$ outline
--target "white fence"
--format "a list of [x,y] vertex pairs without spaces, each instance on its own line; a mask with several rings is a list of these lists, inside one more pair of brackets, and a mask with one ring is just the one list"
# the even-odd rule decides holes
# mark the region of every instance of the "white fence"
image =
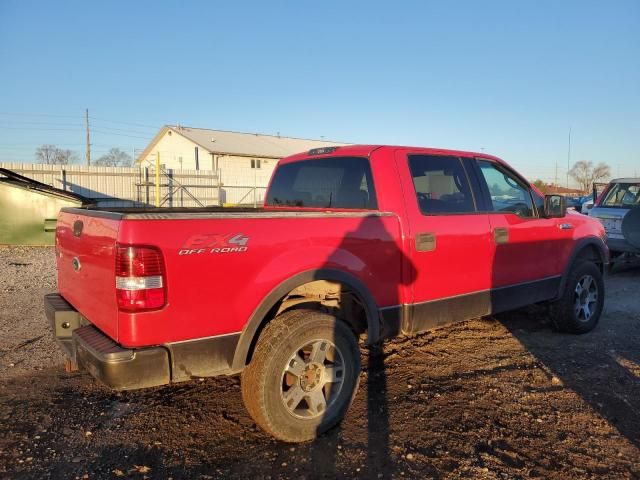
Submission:
[[[122,168],[118,167],[92,167],[72,165],[48,165],[24,163],[0,163],[0,167],[6,168],[19,174],[58,188],[76,193],[96,201],[100,206],[125,207],[141,207],[154,205],[156,188],[154,168],[145,167]],[[160,190],[161,207],[194,207],[220,205],[220,187],[218,177],[213,171],[179,170],[163,169],[160,178]],[[253,202],[253,197],[245,202]]]
[[223,184],[220,189],[219,195],[220,203],[223,205],[232,205],[255,206],[260,207],[263,203],[267,188],[263,186],[258,186],[254,187],[230,185]]

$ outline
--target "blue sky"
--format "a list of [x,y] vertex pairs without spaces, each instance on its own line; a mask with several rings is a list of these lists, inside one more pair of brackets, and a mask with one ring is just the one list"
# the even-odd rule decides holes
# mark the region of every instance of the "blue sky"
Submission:
[[142,149],[164,122],[190,126],[364,143],[408,144],[485,151],[502,157],[530,178],[554,179],[556,162],[563,182],[567,164],[568,132],[572,128],[572,159],[610,163],[614,175],[640,174],[640,0],[585,1],[494,1],[466,0],[406,2],[348,2],[78,1],[47,2],[0,0],[0,161],[32,161],[35,148],[45,142],[76,150],[82,159],[84,148],[83,113],[89,107],[93,125],[94,158],[110,148]]

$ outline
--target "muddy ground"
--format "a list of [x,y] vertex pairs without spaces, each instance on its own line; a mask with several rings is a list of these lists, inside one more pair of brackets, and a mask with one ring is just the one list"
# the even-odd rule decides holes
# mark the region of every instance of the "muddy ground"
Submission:
[[475,320],[408,339],[389,342],[381,352],[363,349],[363,369],[360,391],[343,425],[314,442],[298,446],[276,442],[257,429],[242,406],[238,377],[222,377],[136,392],[115,393],[97,385],[87,373],[66,374],[61,367],[62,357],[47,330],[41,304],[42,294],[55,289],[53,251],[47,248],[0,248],[0,478],[139,478],[509,478],[548,478],[571,479],[599,478],[640,478],[640,265],[624,265],[607,278],[608,295],[605,313],[596,331],[582,336],[556,334],[544,322],[544,309],[536,307],[494,319]]

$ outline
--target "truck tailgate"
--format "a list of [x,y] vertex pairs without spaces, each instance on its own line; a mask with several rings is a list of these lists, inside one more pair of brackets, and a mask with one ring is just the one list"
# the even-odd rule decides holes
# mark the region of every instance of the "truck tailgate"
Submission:
[[114,340],[118,340],[118,310],[115,289],[115,257],[117,236],[120,222],[117,217],[111,218],[107,215],[88,215],[63,211],[59,215],[56,231],[56,247],[58,278],[58,292],[89,321]]

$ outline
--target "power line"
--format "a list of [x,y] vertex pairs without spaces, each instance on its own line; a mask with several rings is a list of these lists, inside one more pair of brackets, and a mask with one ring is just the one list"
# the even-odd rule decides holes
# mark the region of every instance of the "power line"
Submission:
[[[0,128],[12,130],[37,131],[67,131],[71,132],[78,131],[78,132],[86,130],[82,125],[60,124],[39,123],[38,125],[54,125],[51,127],[48,126],[44,127],[36,126],[38,127],[17,126],[0,124]],[[147,132],[143,132],[131,131],[123,129],[119,129],[100,125],[97,127],[101,130],[91,129],[94,131],[98,131],[101,133],[126,136],[134,138],[140,138],[148,140],[154,138],[149,136]],[[64,128],[57,128],[59,127],[66,127]],[[75,127],[73,128],[66,128],[68,127]]]
[[[26,149],[34,147],[36,148],[41,146],[43,144],[38,142],[33,143],[4,143],[4,142],[0,144],[0,150],[4,148],[10,147],[14,146],[19,147]],[[84,143],[61,143],[55,142],[55,146],[84,146]],[[105,147],[110,147],[114,145],[108,144],[100,144],[92,143],[92,146]],[[131,145],[124,145],[129,147]]]
[[20,116],[47,117],[70,118],[78,118],[78,116],[76,115],[64,115],[56,114],[34,113],[29,113],[7,112],[0,112],[0,115],[11,115]]
[[[42,146],[44,144],[38,144],[30,147],[3,146],[5,145],[0,146],[0,151],[20,151],[31,152]],[[92,151],[107,151],[111,148],[123,148],[130,149],[134,147],[128,145],[119,145],[95,144],[91,143]],[[71,146],[73,150],[84,146],[84,144],[76,144],[72,145],[68,144],[52,144],[57,147]],[[92,148],[100,145],[101,148]]]
[[111,132],[102,130],[103,129],[93,129],[94,133],[95,132],[111,135],[128,137],[133,138],[137,138],[146,140],[150,140],[154,137],[145,137],[120,133]]
[[57,126],[55,127],[64,126],[68,126],[73,127],[82,126],[81,122],[77,123],[70,123],[48,122],[21,121],[10,120],[4,119],[0,119],[0,121],[5,122],[10,122],[10,125],[33,125],[40,126],[38,125],[49,126]]
[[[20,127],[15,127],[0,125],[0,128],[5,129],[11,130],[32,131],[52,131],[75,132],[83,132],[86,130],[82,127],[76,128],[50,128],[48,127],[44,128],[40,127],[36,128]],[[132,135],[121,133],[107,131],[100,129],[93,129],[94,132],[102,133],[108,135],[121,136],[133,138],[137,138],[147,140],[151,140],[153,137],[146,136]]]
[[[0,112],[0,115],[8,116],[29,117],[65,118],[74,118],[80,121],[82,120],[82,115],[66,115],[60,114],[38,113],[5,112]],[[90,120],[97,120],[103,122],[125,125],[135,126],[148,129],[159,130],[159,125],[152,125],[108,119],[91,115]],[[39,122],[25,121],[21,121],[21,123],[37,123]],[[167,124],[167,122],[159,122],[160,126]]]
[[65,128],[39,128],[19,127],[15,127],[0,125],[0,128],[5,129],[11,130],[44,131],[63,131],[72,132],[83,131],[82,127],[77,128],[73,129]]
[[[92,119],[110,123],[135,126],[152,129],[156,130],[160,130],[158,126],[153,126],[142,124],[137,123],[127,122],[112,120],[91,116],[90,118]],[[160,125],[164,125],[167,123],[165,122]]]
[[150,135],[148,134],[150,133],[146,132],[133,131],[129,129],[122,129],[101,125],[97,125],[97,127],[103,130],[118,132],[124,132],[128,134],[129,134]]
[[[56,128],[61,127],[83,127],[82,123],[75,124],[75,123],[42,122],[21,121],[13,121],[7,126],[13,127],[18,126],[22,126],[27,125],[27,127],[22,127],[25,129],[31,129],[30,125],[41,126],[51,126]],[[104,125],[98,125],[99,128],[106,130],[118,132],[132,133],[136,134],[145,135],[149,135],[149,132],[133,131],[129,129],[124,129],[112,127]],[[9,121],[0,119],[0,121],[5,122]],[[89,117],[90,120],[94,117]],[[86,118],[85,121],[86,124]]]

